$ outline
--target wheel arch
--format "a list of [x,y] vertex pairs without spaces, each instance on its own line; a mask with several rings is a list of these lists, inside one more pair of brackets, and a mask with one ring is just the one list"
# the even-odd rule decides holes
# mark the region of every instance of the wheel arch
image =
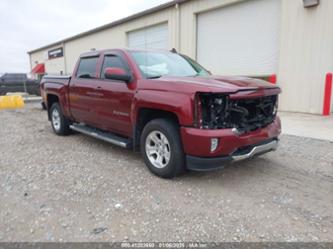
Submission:
[[176,123],[179,127],[180,121],[176,113],[159,109],[149,108],[141,107],[143,108],[138,109],[134,128],[133,145],[134,150],[138,150],[139,148],[140,143],[140,139],[143,129],[144,128],[146,124],[152,120],[161,118],[169,120]]
[[50,111],[49,111],[51,107],[54,103],[59,103],[60,105],[60,99],[58,95],[54,94],[47,94],[46,97],[46,103],[47,101],[46,107],[48,111],[48,118],[49,122],[51,120]]

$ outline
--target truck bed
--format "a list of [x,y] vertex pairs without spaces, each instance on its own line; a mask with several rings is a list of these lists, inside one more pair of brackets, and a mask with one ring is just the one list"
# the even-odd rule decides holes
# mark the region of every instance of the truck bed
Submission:
[[41,83],[46,83],[44,82],[51,83],[59,83],[67,85],[69,82],[71,78],[71,75],[45,75],[43,78]]

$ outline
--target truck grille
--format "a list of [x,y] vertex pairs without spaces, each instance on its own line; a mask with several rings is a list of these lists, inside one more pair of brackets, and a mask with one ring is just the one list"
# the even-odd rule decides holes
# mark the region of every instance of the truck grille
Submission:
[[273,122],[275,118],[277,109],[277,96],[268,96],[254,99],[249,99],[231,100],[227,110],[226,125],[230,127],[234,127],[242,132],[246,132],[255,130],[266,126]]
[[214,129],[237,128],[239,132],[243,133],[255,130],[266,126],[273,122],[276,116],[277,108],[277,95],[246,99],[237,99],[233,100],[228,98],[228,96],[224,96],[220,94],[202,94],[200,97],[201,101],[202,119],[202,127],[206,129]]

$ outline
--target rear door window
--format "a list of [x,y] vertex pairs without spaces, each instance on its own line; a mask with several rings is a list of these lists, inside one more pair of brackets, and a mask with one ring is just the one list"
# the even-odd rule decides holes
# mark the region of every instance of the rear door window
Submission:
[[96,74],[97,63],[98,61],[98,57],[88,57],[86,58],[81,58],[76,75],[79,78],[95,78]]

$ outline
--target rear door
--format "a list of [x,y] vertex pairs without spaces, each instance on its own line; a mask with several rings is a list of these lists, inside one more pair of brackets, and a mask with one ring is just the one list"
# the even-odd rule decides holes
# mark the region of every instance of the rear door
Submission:
[[76,74],[72,78],[70,82],[69,88],[69,92],[70,110],[73,117],[76,122],[81,122],[93,126],[97,126],[98,123],[96,119],[97,118],[95,106],[102,94],[98,91],[96,82],[97,80],[97,67],[99,56],[95,56],[85,57],[81,57],[79,63],[77,67]]
[[130,119],[131,105],[134,93],[134,83],[126,83],[122,81],[106,79],[104,73],[105,68],[110,67],[123,68],[127,73],[131,74],[130,68],[126,60],[120,52],[115,52],[103,55],[102,62],[98,84],[100,91],[102,95],[97,105],[97,119],[99,122],[99,127],[102,129],[107,130],[126,136],[131,136],[132,132],[132,128]]

